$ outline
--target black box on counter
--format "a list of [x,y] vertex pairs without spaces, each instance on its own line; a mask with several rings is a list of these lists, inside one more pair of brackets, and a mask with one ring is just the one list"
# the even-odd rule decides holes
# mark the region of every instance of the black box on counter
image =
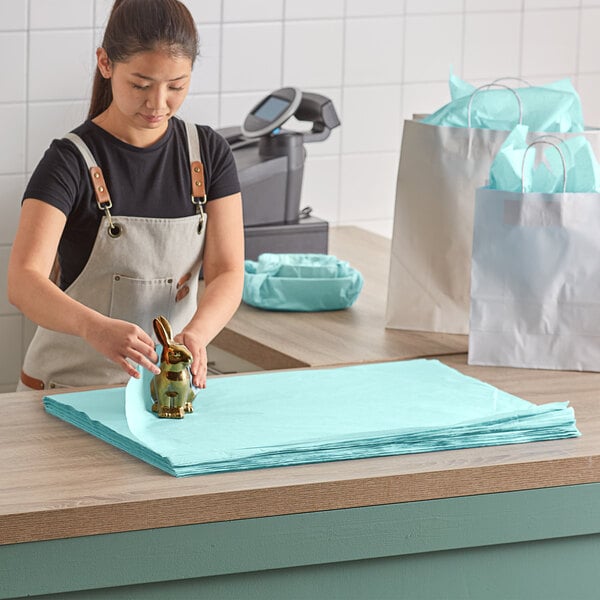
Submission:
[[277,225],[253,226],[248,226],[244,228],[245,238],[245,258],[249,260],[256,260],[261,253],[307,253],[328,254],[328,222],[315,217],[306,217],[295,223],[285,223]]

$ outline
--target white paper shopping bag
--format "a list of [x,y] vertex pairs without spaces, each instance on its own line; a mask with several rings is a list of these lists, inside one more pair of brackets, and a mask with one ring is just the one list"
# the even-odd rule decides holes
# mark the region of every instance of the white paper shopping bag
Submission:
[[[466,127],[433,126],[414,119],[405,121],[398,170],[386,316],[386,326],[390,328],[463,334],[469,333],[469,302],[475,189],[486,184],[493,159],[511,131]],[[578,133],[552,133],[557,139],[583,135],[591,144],[596,156],[600,158],[600,129],[588,129]],[[536,139],[541,132],[530,132],[529,141]],[[515,124],[520,116],[515,108]]]
[[553,369],[600,371],[600,193],[522,193],[480,188],[476,193],[472,257],[469,351],[468,364]]

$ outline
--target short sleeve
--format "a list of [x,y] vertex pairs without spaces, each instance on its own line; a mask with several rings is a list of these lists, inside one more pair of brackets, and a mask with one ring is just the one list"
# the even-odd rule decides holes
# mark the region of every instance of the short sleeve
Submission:
[[23,199],[32,198],[45,202],[59,209],[67,216],[72,212],[80,192],[81,181],[85,174],[85,170],[74,146],[66,140],[54,140],[34,170],[24,192]]
[[199,131],[202,148],[202,158],[209,175],[208,181],[207,200],[213,200],[240,192],[240,187],[236,164],[230,146],[222,136],[211,128],[206,126],[199,126]]

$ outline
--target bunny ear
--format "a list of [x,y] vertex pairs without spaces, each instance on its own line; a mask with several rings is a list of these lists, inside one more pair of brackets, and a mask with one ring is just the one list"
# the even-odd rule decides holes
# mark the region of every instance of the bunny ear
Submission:
[[169,337],[167,332],[160,317],[153,319],[153,326],[158,340],[162,345],[164,347],[168,346]]
[[158,318],[162,324],[166,333],[167,337],[168,340],[172,340],[173,337],[172,330],[171,326],[169,322],[165,317],[161,315]]

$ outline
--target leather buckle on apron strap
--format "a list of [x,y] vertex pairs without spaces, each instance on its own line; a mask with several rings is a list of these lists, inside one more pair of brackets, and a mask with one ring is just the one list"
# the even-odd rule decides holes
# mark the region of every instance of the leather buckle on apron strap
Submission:
[[119,237],[122,231],[121,226],[117,223],[113,222],[110,210],[112,207],[112,203],[101,168],[97,166],[93,166],[89,169],[98,208],[105,213],[109,224],[108,229],[108,233],[110,237],[115,238]]
[[21,371],[20,378],[21,382],[26,386],[33,389],[42,390],[46,387],[43,381],[35,378],[28,375],[23,371]]
[[203,207],[206,203],[207,199],[205,186],[204,171],[202,162],[198,161],[193,161],[191,164],[191,176],[192,188],[191,192],[192,198],[192,202],[196,208],[196,213],[199,215],[200,219],[198,227],[198,234],[201,234],[204,226],[205,218]]

